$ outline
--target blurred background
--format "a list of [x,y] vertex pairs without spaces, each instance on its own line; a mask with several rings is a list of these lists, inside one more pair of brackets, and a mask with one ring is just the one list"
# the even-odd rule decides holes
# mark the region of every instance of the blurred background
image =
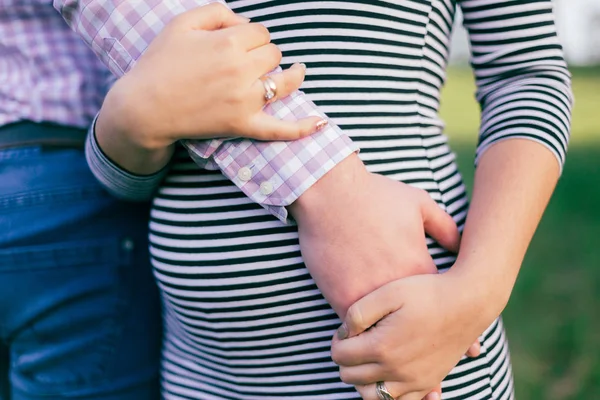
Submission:
[[[573,76],[573,86],[576,99],[570,148],[562,178],[531,246],[509,304],[504,315],[511,347],[517,398],[523,400],[535,400],[600,399],[600,82],[600,0],[555,0],[558,29]],[[443,94],[442,115],[447,125],[447,133],[457,154],[459,164],[468,186],[472,185],[474,153],[479,123],[479,108],[474,99],[475,86],[468,62],[469,52],[466,36],[459,19],[455,30],[451,67]]]

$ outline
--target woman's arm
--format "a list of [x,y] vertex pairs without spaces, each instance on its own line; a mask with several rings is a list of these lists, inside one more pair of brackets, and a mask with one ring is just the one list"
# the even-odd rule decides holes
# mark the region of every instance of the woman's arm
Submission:
[[[327,173],[359,149],[336,125],[323,125],[319,133],[302,140],[263,142],[245,140],[225,141],[218,139],[207,141],[186,141],[194,160],[218,169],[253,200],[266,208],[282,220],[288,219],[286,207],[295,201]],[[120,77],[134,68],[139,69],[138,60],[148,51],[148,47],[160,32],[174,19],[180,19],[185,14],[201,14],[204,7],[227,10],[225,0],[185,0],[173,1],[151,0],[132,1],[118,0],[54,0],[54,5],[74,31],[84,40],[115,75]],[[257,132],[269,132],[265,137],[272,137],[278,134],[284,139],[289,139],[291,135],[285,134],[296,120],[306,118],[306,122],[312,126],[325,117],[301,92],[295,92],[293,96],[275,102],[264,110],[278,118],[255,118],[247,121],[245,126],[233,126],[229,136],[236,135],[258,137]],[[159,118],[163,113],[161,108],[145,109],[147,119],[154,119],[160,127],[169,122],[178,122],[191,119],[190,115],[199,115],[200,109],[186,110],[177,107],[183,100],[175,96],[165,105],[173,112],[166,118]],[[212,62],[216,72],[221,71],[223,50],[244,40],[242,35],[242,39],[216,46],[207,54],[198,49],[190,51],[187,56],[203,56],[206,62]],[[199,137],[191,134],[208,124],[192,124],[187,130],[175,132],[177,139]],[[169,69],[176,78],[186,78],[178,64],[183,59],[170,60]],[[175,32],[182,37],[197,36],[200,32],[189,29]],[[258,66],[271,57],[264,54],[246,66]],[[218,25],[210,18],[204,21],[218,30],[230,24]],[[245,167],[251,169],[249,179],[245,179],[246,174],[239,172]],[[288,90],[283,84],[277,87],[283,96]],[[145,82],[147,89],[154,89],[152,80]],[[211,113],[201,110],[201,115],[205,115],[210,120]],[[300,137],[307,129],[297,131],[296,137]],[[212,136],[224,136],[222,131],[216,131]],[[181,41],[172,41],[172,46],[178,46]],[[185,93],[194,93],[201,93],[201,89]],[[146,132],[137,127],[141,136]],[[162,83],[156,78],[154,84]],[[113,159],[118,158],[106,152]],[[272,70],[279,65],[271,65]],[[259,81],[255,86],[260,89]]]
[[495,318],[504,308],[509,298],[528,246],[559,177],[559,168],[553,155],[539,144],[531,141],[516,139],[499,143],[491,148],[482,157],[476,172],[473,198],[462,239],[458,260],[450,273],[455,274],[475,291],[474,295],[487,305],[484,311],[488,318]]
[[551,0],[502,2],[490,0],[463,0],[459,2],[464,14],[464,25],[468,30],[473,52],[472,61],[478,89],[477,96],[483,113],[476,158],[477,165],[472,202],[463,235],[460,252],[454,272],[480,282],[476,287],[492,295],[488,304],[498,303],[492,313],[500,313],[507,301],[528,246],[554,188],[565,160],[570,131],[571,110],[573,101],[570,77],[556,33]]
[[[265,88],[260,78],[279,65],[281,53],[269,40],[269,33],[262,25],[253,24],[217,3],[188,11],[171,20],[150,44],[127,75],[118,80],[108,93],[90,132],[88,143],[88,161],[94,174],[112,194],[118,197],[133,200],[146,200],[155,190],[173,153],[175,141],[181,138],[209,139],[213,137],[240,136],[263,140],[294,140],[318,131],[322,117],[304,118],[298,121],[282,121],[263,112]],[[305,69],[299,63],[285,71],[272,74],[271,78],[278,87],[278,95],[283,98],[297,90],[304,78]]]
[[393,381],[387,385],[393,395],[406,395],[403,399],[419,399],[456,365],[464,348],[496,318],[505,307],[529,243],[558,178],[566,152],[569,134],[572,99],[570,79],[556,33],[550,0],[528,1],[464,0],[459,2],[463,10],[473,53],[472,61],[478,84],[478,97],[483,111],[473,198],[456,265],[444,275],[411,277],[394,282],[364,297],[349,309],[342,337],[354,336],[377,323],[375,327],[356,337],[334,342],[332,355],[341,368],[344,381],[363,386],[364,399],[376,399],[374,382],[381,380]]
[[[186,12],[171,20],[153,40],[128,73],[117,81],[107,94],[95,125],[95,135],[101,148],[116,162],[127,170],[139,174],[150,174],[162,168],[170,158],[175,141],[186,138],[209,139],[216,137],[242,137],[260,140],[295,140],[317,131],[321,118],[306,118],[295,122],[282,121],[264,112],[265,101],[265,87],[260,78],[279,66],[282,54],[270,41],[270,34],[264,26],[251,23],[217,3]],[[304,67],[298,63],[285,71],[271,74],[270,78],[276,84],[278,97],[284,98],[298,89],[304,78]]]
[[465,348],[488,327],[503,310],[508,300],[526,250],[559,176],[559,169],[554,156],[543,146],[533,141],[515,139],[497,143],[482,156],[477,170],[472,204],[461,243],[458,260],[450,271],[442,275],[411,277],[393,282],[369,294],[350,307],[344,325],[342,337],[351,337],[346,340],[335,340],[332,349],[332,357],[341,367],[341,374],[344,382],[360,385],[359,390],[365,400],[376,400],[374,382],[383,381],[394,396],[407,395],[403,400],[419,400],[459,362]]

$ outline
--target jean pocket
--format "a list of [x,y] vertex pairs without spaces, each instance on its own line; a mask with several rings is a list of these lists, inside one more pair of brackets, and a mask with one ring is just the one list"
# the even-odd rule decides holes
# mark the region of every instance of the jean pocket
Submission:
[[4,298],[0,302],[5,302],[14,306],[6,319],[11,362],[11,382],[15,388],[30,394],[49,396],[68,393],[84,393],[110,380],[114,356],[120,339],[123,320],[127,315],[129,292],[125,286],[133,255],[133,242],[129,238],[113,239],[61,243],[39,246],[30,246],[0,251],[0,279]]

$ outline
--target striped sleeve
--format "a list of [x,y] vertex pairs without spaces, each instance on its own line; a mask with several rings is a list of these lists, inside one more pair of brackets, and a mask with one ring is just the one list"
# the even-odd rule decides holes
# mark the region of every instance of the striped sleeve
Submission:
[[464,24],[469,34],[472,55],[471,60],[477,84],[477,99],[480,104],[482,114],[479,140],[476,156],[476,164],[489,147],[500,141],[511,138],[526,138],[540,143],[554,153],[562,169],[565,159],[569,138],[573,99],[570,76],[557,35],[551,0],[459,0],[464,17]]
[[168,171],[168,166],[157,172],[151,175],[139,175],[130,173],[121,168],[106,156],[101,150],[94,134],[95,120],[89,130],[86,142],[85,149],[86,158],[89,166],[96,179],[104,186],[106,190],[114,196],[123,200],[136,201],[147,201],[151,199],[155,191]]

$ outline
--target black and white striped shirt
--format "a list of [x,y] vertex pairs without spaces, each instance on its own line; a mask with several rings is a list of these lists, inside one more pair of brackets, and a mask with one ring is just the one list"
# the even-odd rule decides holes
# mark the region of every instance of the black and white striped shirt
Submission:
[[[451,32],[457,5],[462,9],[469,34],[482,118],[477,161],[494,142],[516,137],[533,140],[547,147],[563,164],[568,140],[572,99],[569,76],[554,27],[551,0],[327,0],[241,0],[227,2],[235,11],[265,24],[284,53],[283,63],[305,62],[309,73],[302,87],[306,94],[361,147],[360,156],[369,170],[426,190],[462,227],[468,210],[467,197],[438,114],[440,93],[445,77]],[[163,393],[167,399],[359,399],[353,388],[342,383],[329,354],[331,336],[340,322],[319,292],[302,262],[296,228],[283,224],[248,198],[220,173],[199,170],[184,152],[179,153],[155,198],[150,225],[153,266],[165,303],[166,332],[163,368]],[[481,336],[483,354],[475,359],[463,359],[443,382],[444,399],[512,399],[512,383],[508,351],[500,319]],[[435,242],[429,242],[430,252],[440,270],[451,266],[455,259]]]

